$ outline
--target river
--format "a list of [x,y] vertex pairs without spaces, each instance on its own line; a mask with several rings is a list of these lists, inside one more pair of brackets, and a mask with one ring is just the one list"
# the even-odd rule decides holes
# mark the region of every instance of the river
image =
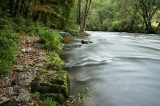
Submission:
[[[151,35],[146,34],[132,33],[108,32],[95,32],[87,31],[92,35],[87,37],[78,37],[74,38],[72,43],[64,45],[63,52],[62,51],[63,58],[66,62],[66,65],[63,67],[68,71],[71,81],[71,94],[74,94],[78,92],[83,88],[87,87],[95,91],[91,95],[91,100],[87,101],[82,105],[87,106],[160,106],[160,35],[151,34]],[[85,39],[95,42],[92,44],[85,44],[80,47],[72,47],[77,44],[81,44],[81,39]]]

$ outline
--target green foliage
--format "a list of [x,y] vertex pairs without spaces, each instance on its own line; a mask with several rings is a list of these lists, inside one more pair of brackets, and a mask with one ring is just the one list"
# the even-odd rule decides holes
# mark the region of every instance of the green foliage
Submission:
[[51,99],[53,98],[48,98],[42,101],[39,101],[39,106],[61,106],[56,102]]
[[57,53],[55,52],[50,52],[49,55],[51,59],[50,60],[46,60],[48,63],[48,67],[46,68],[53,70],[59,71],[61,67],[61,66],[65,64],[63,60],[61,60],[61,59]]
[[16,56],[18,49],[18,43],[17,45],[18,41],[18,35],[14,33],[5,32],[1,30],[0,31],[0,75],[6,74],[9,70],[10,69],[12,64],[16,61]]
[[61,50],[61,42],[62,38],[61,35],[58,34],[58,31],[45,30],[41,32],[40,35],[40,42],[44,43],[44,44],[43,48],[48,51],[52,50],[53,51],[57,51]]
[[37,97],[38,94],[39,96],[40,92],[34,92],[33,94],[32,92],[32,96],[33,98]]
[[91,9],[92,11],[88,18],[87,25],[87,30],[92,30],[111,31],[115,31],[136,32],[140,32],[155,33],[153,29],[156,25],[154,27],[154,20],[159,20],[159,17],[157,17],[159,13],[158,11],[160,10],[160,2],[157,0],[100,0],[102,1],[93,0]]
[[86,100],[90,100],[91,98],[90,97],[90,93],[94,93],[92,89],[90,89],[87,87],[86,89],[82,89],[81,92],[76,94],[75,99],[76,99],[76,103],[72,104],[72,106],[81,106],[84,102]]
[[15,17],[17,18],[0,18],[0,29],[2,29],[8,32],[8,31],[10,32],[14,32],[22,34],[26,36],[33,36],[37,35],[41,32],[46,29],[44,25],[45,24],[43,24],[40,22],[35,22],[31,19],[25,19],[22,17],[17,17],[19,18]]
[[83,33],[78,30],[74,29],[69,29],[65,31],[69,32],[72,36],[76,36],[81,34]]

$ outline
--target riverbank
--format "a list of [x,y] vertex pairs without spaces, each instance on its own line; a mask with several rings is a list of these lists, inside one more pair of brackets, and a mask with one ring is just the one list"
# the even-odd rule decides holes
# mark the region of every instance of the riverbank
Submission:
[[[31,24],[34,26],[28,26],[28,20],[19,20],[20,22],[23,21],[25,27],[22,30],[21,26],[17,26],[17,24],[22,24],[20,23],[15,24],[13,21],[2,19],[4,20],[0,20],[2,24],[1,23],[0,38],[1,42],[0,53],[1,57],[0,58],[0,73],[1,77],[0,88],[1,88],[0,93],[0,105],[47,105],[48,103],[66,105],[72,102],[68,99],[70,99],[70,83],[68,75],[66,71],[62,71],[61,67],[64,63],[59,56],[59,51],[62,50],[61,42],[66,43],[70,41],[70,37],[79,35],[83,34],[83,37],[87,33],[81,33],[75,30],[71,30],[67,32],[65,32],[65,36],[59,34],[59,30],[54,30],[43,26],[38,23]],[[30,31],[25,31],[30,28]]]
[[[66,98],[69,98],[69,79],[65,79],[57,78],[61,76],[68,78],[67,72],[63,71],[61,71],[60,67],[60,63],[57,62],[63,62],[61,61],[57,61],[57,59],[61,60],[60,59],[56,53],[57,52],[51,52],[49,53],[42,49],[43,45],[40,41],[40,37],[30,37],[20,36],[20,46],[18,50],[17,59],[17,60],[14,64],[11,69],[11,71],[8,75],[4,77],[1,83],[1,89],[0,93],[1,99],[1,105],[21,105],[25,104],[30,105],[34,105],[39,104],[40,100],[41,99],[36,97],[39,95],[40,97],[41,91],[38,90],[38,86],[46,87],[41,84],[46,83],[47,85],[47,82],[41,82],[39,86],[38,85],[37,85],[35,89],[35,85],[39,83],[38,82],[33,84],[33,80],[38,76],[40,75],[44,75],[47,73],[53,73],[51,79],[56,81],[54,83],[48,82],[49,83],[58,85],[53,87],[55,90],[58,86],[59,88],[57,89],[62,89],[61,86],[62,84],[57,81],[59,81],[63,82],[64,80],[64,88],[65,86],[68,93]],[[50,92],[46,92],[49,87],[48,85],[46,90],[41,88],[42,91],[48,93],[52,93]],[[58,96],[55,100],[56,100],[61,103],[63,103],[66,101],[58,100],[60,101],[57,100]],[[58,91],[52,90],[53,93],[57,93],[59,92]],[[46,97],[41,100],[43,100],[48,99],[46,98],[50,96],[46,96]],[[44,79],[46,78],[42,77],[41,81],[46,80]],[[38,93],[35,98],[35,92],[37,92]],[[56,96],[51,96],[51,98],[55,97]],[[56,74],[58,77],[56,78],[55,79]],[[62,90],[58,93],[62,93]],[[53,67],[55,69],[50,69]],[[60,75],[58,74],[61,73]],[[43,95],[45,94],[44,92]]]

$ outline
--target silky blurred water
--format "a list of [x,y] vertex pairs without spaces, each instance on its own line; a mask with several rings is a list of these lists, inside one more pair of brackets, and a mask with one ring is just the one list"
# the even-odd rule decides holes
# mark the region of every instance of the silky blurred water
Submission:
[[[160,35],[156,35],[154,34],[150,35],[146,34],[142,34],[111,32],[87,32],[92,35],[88,37],[76,37],[71,44],[65,44],[62,53],[63,58],[66,62],[64,69],[68,71],[71,79],[71,94],[74,94],[78,92],[83,88],[90,87],[95,93],[91,94],[91,100],[87,101],[82,105],[87,106],[160,106]],[[87,44],[80,47],[75,47],[72,45],[80,44],[82,39],[90,40],[94,42],[93,44]]]

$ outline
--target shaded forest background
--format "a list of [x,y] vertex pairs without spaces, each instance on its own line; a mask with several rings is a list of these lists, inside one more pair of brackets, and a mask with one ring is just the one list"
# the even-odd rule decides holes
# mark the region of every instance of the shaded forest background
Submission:
[[[61,40],[60,34],[56,33],[60,30],[62,31],[66,31],[74,35],[83,34],[85,30],[104,31],[132,32],[151,33],[160,33],[160,4],[159,0],[0,0],[0,75],[2,75],[10,69],[12,64],[16,61],[16,57],[18,49],[18,42],[19,36],[38,36],[46,38],[45,36],[48,35],[52,40],[47,38],[45,48],[49,48],[57,52],[62,49],[60,44]],[[68,41],[68,38],[64,40]]]
[[[84,32],[87,27],[87,30],[110,31],[118,31],[133,32],[154,33],[159,32],[160,22],[160,4],[159,0],[1,0],[0,3],[0,16],[6,19],[6,17],[8,18],[12,17],[13,18],[17,18],[18,20],[23,19],[29,19],[33,21],[34,22],[40,21],[41,22],[45,25],[52,28],[63,30],[74,29],[78,29],[83,32]],[[3,24],[2,20],[1,23]]]

